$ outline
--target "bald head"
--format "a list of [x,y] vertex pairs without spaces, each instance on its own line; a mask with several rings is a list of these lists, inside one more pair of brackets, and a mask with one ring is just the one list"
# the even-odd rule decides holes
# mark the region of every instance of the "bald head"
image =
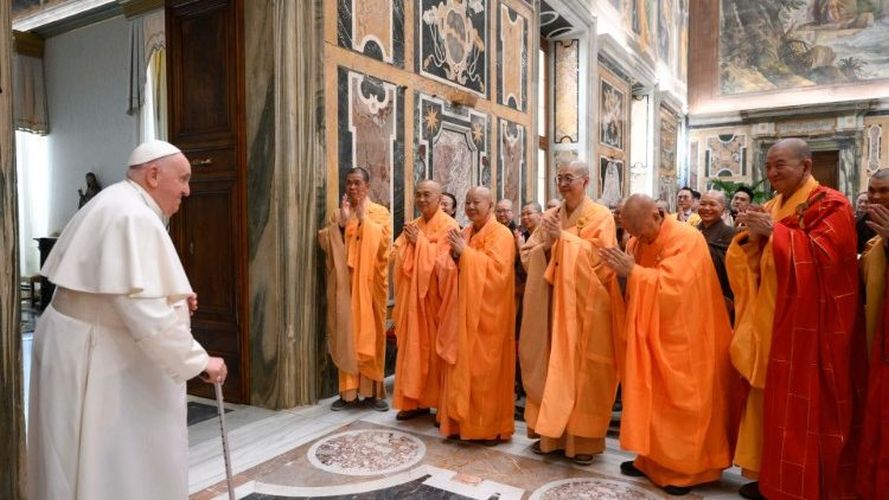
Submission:
[[417,208],[426,221],[430,220],[437,212],[440,208],[441,200],[441,186],[437,182],[430,180],[423,180],[418,183],[415,188],[415,196],[414,200]]
[[804,140],[796,138],[781,139],[767,151],[765,170],[769,181],[772,187],[786,199],[793,195],[811,176],[812,168],[812,157],[810,148]]
[[491,215],[493,207],[493,197],[491,192],[488,188],[481,186],[477,186],[470,189],[467,193],[465,203],[465,213],[476,229],[481,229],[487,222]]
[[563,165],[558,168],[556,179],[557,188],[564,201],[566,208],[569,212],[573,211],[583,201],[586,196],[586,189],[589,184],[590,179],[589,174],[589,168],[585,162],[579,160],[575,160],[571,162]]
[[635,237],[644,243],[650,243],[654,241],[658,235],[663,218],[663,213],[652,198],[643,194],[635,194],[628,197],[621,210],[621,219],[623,228],[631,235]]
[[554,198],[549,200],[546,204],[546,208],[549,209],[555,208],[559,207],[562,203],[560,199]]
[[709,190],[702,194],[698,213],[704,225],[708,227],[721,219],[725,211],[726,203],[726,197],[722,191],[714,190]]
[[590,173],[589,167],[587,163],[581,160],[572,160],[568,165],[568,170],[572,173],[578,176],[585,176],[589,177]]

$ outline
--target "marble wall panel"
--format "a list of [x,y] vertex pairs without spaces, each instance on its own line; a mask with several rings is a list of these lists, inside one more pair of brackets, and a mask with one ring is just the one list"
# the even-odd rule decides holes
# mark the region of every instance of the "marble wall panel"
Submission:
[[869,173],[872,173],[881,168],[881,162],[883,143],[883,127],[879,124],[872,124],[866,129],[867,167]]
[[489,160],[489,119],[487,115],[468,107],[452,107],[440,99],[417,92],[415,99],[417,126],[417,141],[416,148],[418,159],[415,169],[415,177],[422,179],[432,179],[441,184],[444,191],[454,194],[458,200],[457,219],[462,225],[467,223],[463,209],[466,194],[470,187],[477,185],[491,186],[491,174]]
[[668,202],[672,210],[675,203],[675,199],[678,189],[677,183],[678,179],[677,168],[678,119],[673,113],[661,107],[660,114],[660,147],[658,161],[658,198]]
[[528,20],[504,3],[500,3],[498,17],[498,77],[498,102],[502,104],[521,111],[526,111],[527,104],[529,56],[528,45]]
[[740,177],[746,175],[747,137],[744,135],[723,134],[707,138],[705,156],[705,169],[707,177]]
[[498,186],[497,199],[511,199],[517,213],[524,202],[522,194],[525,179],[526,167],[526,128],[519,124],[503,119],[499,119],[499,137]]
[[564,41],[553,41],[554,61],[553,87],[554,91],[554,114],[555,132],[554,143],[579,143],[579,121],[578,117],[579,101],[579,56],[580,48],[579,39]]
[[404,47],[404,0],[339,0],[337,7],[337,39],[340,46],[354,50],[372,58],[400,67],[404,67],[405,52]]
[[689,147],[689,186],[696,190],[699,190],[699,170],[700,166],[699,157],[700,143],[697,141],[691,141]]
[[488,73],[488,12],[486,0],[419,0],[418,31],[419,38],[417,46],[418,62],[418,70],[421,75],[449,83],[484,97],[488,95],[487,77]]
[[369,197],[375,202],[387,207],[393,215],[394,234],[399,234],[404,218],[404,135],[403,131],[404,113],[404,89],[386,81],[341,67],[337,69],[339,90],[338,111],[339,120],[338,139],[340,190],[345,189],[345,172],[354,167],[363,167],[370,173],[371,179]]

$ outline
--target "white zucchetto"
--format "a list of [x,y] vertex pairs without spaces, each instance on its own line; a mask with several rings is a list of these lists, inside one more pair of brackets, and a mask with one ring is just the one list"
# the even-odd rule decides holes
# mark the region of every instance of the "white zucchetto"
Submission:
[[145,164],[152,161],[181,152],[179,148],[165,141],[159,140],[150,140],[141,144],[132,151],[128,161],[128,166],[131,167]]

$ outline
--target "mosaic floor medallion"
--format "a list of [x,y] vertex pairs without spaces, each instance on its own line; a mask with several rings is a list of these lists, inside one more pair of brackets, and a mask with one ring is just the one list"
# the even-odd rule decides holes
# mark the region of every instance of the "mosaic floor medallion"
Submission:
[[332,473],[356,476],[382,475],[406,469],[416,464],[425,456],[426,450],[424,443],[416,437],[395,430],[353,430],[332,435],[318,441],[308,450],[307,459],[317,468]]
[[529,500],[582,500],[603,499],[626,500],[642,500],[657,499],[661,497],[640,487],[618,481],[594,478],[575,478],[549,482],[538,489],[531,495]]

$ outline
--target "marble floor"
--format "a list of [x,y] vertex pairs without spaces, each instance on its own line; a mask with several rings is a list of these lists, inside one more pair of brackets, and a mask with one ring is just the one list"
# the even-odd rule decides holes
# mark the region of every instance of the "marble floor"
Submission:
[[[237,499],[274,500],[312,498],[339,499],[465,499],[648,499],[669,497],[645,480],[621,476],[618,465],[633,456],[619,449],[617,439],[607,438],[608,449],[589,466],[579,466],[560,457],[535,455],[530,448],[533,441],[525,437],[526,426],[518,421],[512,441],[492,447],[443,439],[433,425],[431,415],[400,423],[395,418],[395,411],[377,412],[362,407],[336,412],[329,411],[330,399],[313,406],[277,412],[254,407],[227,404],[226,424],[228,429]],[[210,418],[189,426],[190,453],[189,476],[191,498],[197,500],[228,499],[218,419]],[[737,488],[745,482],[735,468],[724,473],[722,481],[694,489],[686,498],[737,498]],[[193,402],[214,405],[213,401],[191,398]]]

